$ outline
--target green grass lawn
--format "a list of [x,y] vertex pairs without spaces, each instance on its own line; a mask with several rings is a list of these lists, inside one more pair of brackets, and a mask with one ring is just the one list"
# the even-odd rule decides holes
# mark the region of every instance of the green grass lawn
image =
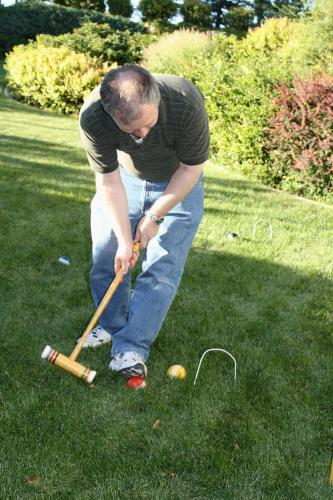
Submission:
[[[2,97],[0,115],[2,125],[0,157],[1,278],[0,493],[2,499],[287,499],[329,499],[331,494],[328,479],[331,456],[330,439],[332,388],[330,375],[333,285],[333,208],[301,201],[257,185],[233,173],[210,166],[206,170],[206,212],[190,254],[180,289],[151,353],[147,388],[143,391],[129,391],[123,381],[108,371],[109,346],[81,354],[79,360],[99,372],[93,388],[39,358],[46,343],[68,355],[93,314],[88,281],[90,262],[89,202],[94,190],[93,176],[80,146],[76,119],[38,111]],[[233,362],[221,353],[209,353],[204,361],[196,387],[192,387],[196,369],[203,350],[213,347],[227,349],[236,357],[238,365],[237,383],[233,381]],[[183,363],[189,374],[184,381],[170,382],[165,375],[168,366]],[[62,255],[70,256],[71,266],[63,266],[56,261]],[[236,232],[240,237],[229,241],[227,233]],[[273,238],[269,239],[268,224],[272,224]],[[253,226],[258,221],[256,234],[253,239]]]

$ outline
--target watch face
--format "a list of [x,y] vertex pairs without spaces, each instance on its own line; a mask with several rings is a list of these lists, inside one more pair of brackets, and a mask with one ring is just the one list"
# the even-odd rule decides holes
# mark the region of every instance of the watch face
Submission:
[[146,215],[148,215],[150,219],[154,221],[155,223],[159,225],[160,224],[164,221],[164,217],[160,217],[156,216],[149,211],[148,212],[147,210]]

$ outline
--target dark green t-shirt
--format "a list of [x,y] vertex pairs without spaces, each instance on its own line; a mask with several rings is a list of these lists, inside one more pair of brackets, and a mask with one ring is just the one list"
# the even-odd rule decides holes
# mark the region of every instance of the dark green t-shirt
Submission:
[[179,166],[180,162],[189,165],[200,165],[209,158],[209,136],[208,119],[201,93],[191,82],[178,76],[153,74],[160,87],[161,98],[157,123],[143,140],[141,144],[137,144],[131,135],[120,130],[111,117],[103,110],[100,100],[100,87],[95,88],[83,105],[80,115],[80,129],[82,142],[92,169],[96,172],[103,173],[108,173],[117,169],[120,164],[126,168],[130,173],[144,180],[160,181],[169,179]]

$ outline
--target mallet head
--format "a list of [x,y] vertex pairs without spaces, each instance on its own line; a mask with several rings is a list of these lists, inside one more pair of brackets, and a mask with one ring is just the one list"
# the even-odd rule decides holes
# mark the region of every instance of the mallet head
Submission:
[[71,373],[77,377],[82,379],[91,385],[96,375],[96,371],[90,369],[66,356],[63,355],[48,345],[44,349],[41,355],[42,358],[45,359]]

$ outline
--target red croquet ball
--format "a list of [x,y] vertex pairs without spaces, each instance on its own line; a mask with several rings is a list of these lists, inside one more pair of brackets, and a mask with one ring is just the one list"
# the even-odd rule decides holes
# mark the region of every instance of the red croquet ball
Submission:
[[141,377],[137,376],[135,377],[130,377],[127,382],[127,384],[128,388],[133,389],[143,389],[146,385],[146,383],[144,377]]

